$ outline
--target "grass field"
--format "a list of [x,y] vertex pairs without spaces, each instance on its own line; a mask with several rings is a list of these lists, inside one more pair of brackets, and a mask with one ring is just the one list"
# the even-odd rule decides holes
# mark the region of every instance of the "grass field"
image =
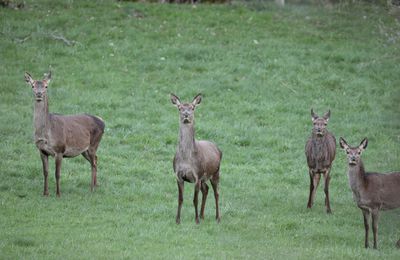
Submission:
[[[311,132],[310,108],[321,114],[331,108],[330,131],[356,146],[365,137],[369,137],[369,145],[363,156],[366,169],[384,172],[400,170],[400,24],[382,7],[368,4],[340,5],[330,8],[305,5],[288,5],[283,8],[258,1],[220,5],[180,5],[132,3],[111,1],[27,1],[23,10],[0,8],[0,141],[0,259],[11,259],[301,259],[327,258],[332,259],[400,259],[400,251],[394,244],[400,237],[400,209],[381,214],[378,250],[363,249],[364,230],[361,211],[355,206],[349,186],[344,152],[338,148],[330,185],[332,215],[325,214],[323,188],[319,186],[314,207],[307,211],[309,179],[303,147]],[[90,166],[83,157],[64,160],[61,177],[61,198],[56,198],[54,174],[49,175],[50,197],[43,197],[43,176],[39,154],[33,142],[33,100],[31,88],[24,81],[25,70],[38,79],[50,69],[52,73],[49,94],[50,111],[65,114],[88,113],[101,116],[106,121],[106,130],[98,152],[98,190],[90,193]],[[221,224],[216,224],[214,217],[215,206],[211,192],[207,203],[205,220],[196,226],[194,219],[193,185],[186,184],[181,225],[176,225],[177,189],[171,161],[178,141],[178,113],[168,97],[172,92],[189,102],[199,92],[203,93],[203,101],[196,111],[196,137],[216,142],[223,152],[220,187]],[[54,160],[50,159],[50,171],[54,172]]]

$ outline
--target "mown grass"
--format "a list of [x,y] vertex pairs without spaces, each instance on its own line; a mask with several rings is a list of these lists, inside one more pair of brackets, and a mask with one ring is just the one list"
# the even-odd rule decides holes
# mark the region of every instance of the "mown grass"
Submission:
[[[397,259],[400,255],[394,244],[400,237],[399,210],[383,213],[380,220],[379,250],[364,250],[363,245],[364,232],[361,213],[353,201],[346,174],[344,155],[339,148],[332,171],[331,196],[333,216],[324,212],[322,187],[318,191],[314,209],[306,210],[309,180],[303,149],[311,130],[310,107],[321,114],[331,108],[332,113],[329,128],[337,137],[342,136],[353,145],[359,143],[363,137],[369,137],[369,146],[363,157],[367,169],[381,171],[400,170],[400,138],[400,73],[400,25],[381,7],[368,4],[337,6],[332,9],[300,5],[289,5],[282,9],[259,1],[246,4],[236,3],[224,5],[170,5],[99,1],[28,1],[22,10],[0,9],[0,67],[1,83],[0,110],[1,159],[0,184],[0,258],[9,259],[165,258],[180,259],[214,258],[221,259],[344,258]],[[60,199],[55,197],[54,176],[50,178],[50,198],[42,197],[43,181],[40,157],[33,143],[32,109],[33,103],[31,91],[23,79],[24,70],[39,78],[50,68],[54,74],[49,89],[50,111],[66,114],[87,112],[103,117],[106,123],[106,131],[99,149],[99,188],[93,193],[89,192],[90,166],[82,157],[63,161]],[[181,226],[175,224],[177,192],[172,166],[178,131],[178,114],[168,98],[171,91],[187,101],[200,91],[205,97],[196,112],[196,134],[199,139],[213,139],[224,153],[221,169],[221,224],[215,224],[213,196],[209,196],[205,221],[195,226],[192,202],[193,186],[186,184]],[[77,42],[73,47],[51,37],[58,34]],[[51,159],[51,172],[55,168]]]

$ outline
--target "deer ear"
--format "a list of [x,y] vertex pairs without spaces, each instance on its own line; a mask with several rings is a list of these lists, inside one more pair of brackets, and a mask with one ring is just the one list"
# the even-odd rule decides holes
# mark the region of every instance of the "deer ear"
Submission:
[[326,121],[329,121],[330,116],[330,112],[332,111],[328,110],[329,111],[325,113],[323,117]]
[[170,97],[172,104],[176,105],[174,106],[179,106],[181,103],[179,97],[178,97],[175,95],[171,93],[170,96]]
[[316,121],[314,120],[318,119],[318,115],[313,111],[313,107],[311,110],[311,115],[312,121]]
[[349,147],[346,141],[341,137],[340,136],[339,143],[341,148],[343,149],[347,149]]
[[195,96],[192,102],[193,105],[196,106],[201,103],[202,99],[202,96],[199,92],[199,94]]
[[361,142],[359,146],[359,148],[363,150],[367,148],[368,143],[368,139],[366,138],[364,138]]
[[45,76],[43,79],[43,81],[46,81],[46,83],[49,83],[51,79],[51,71],[49,71]]
[[28,84],[33,85],[34,81],[32,78],[32,76],[27,72],[25,72],[24,78],[25,76],[25,80]]

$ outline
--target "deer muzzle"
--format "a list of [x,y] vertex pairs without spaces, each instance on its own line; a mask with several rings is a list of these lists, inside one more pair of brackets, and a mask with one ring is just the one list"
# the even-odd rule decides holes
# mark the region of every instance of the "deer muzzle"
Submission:
[[39,102],[43,100],[43,95],[41,93],[37,93],[35,96],[36,101],[38,101]]

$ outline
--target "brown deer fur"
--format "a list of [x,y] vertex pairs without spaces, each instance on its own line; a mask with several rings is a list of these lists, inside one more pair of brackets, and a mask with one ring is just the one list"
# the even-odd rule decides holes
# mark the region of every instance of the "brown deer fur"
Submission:
[[63,157],[74,157],[81,154],[90,162],[92,171],[91,186],[92,192],[97,183],[97,159],[96,152],[103,134],[105,126],[103,120],[98,117],[89,115],[62,115],[49,113],[47,93],[47,88],[51,78],[51,72],[42,80],[33,80],[29,73],[25,73],[25,81],[31,85],[35,97],[34,114],[34,126],[35,130],[34,135],[35,143],[40,152],[43,167],[44,181],[44,195],[49,196],[48,185],[48,156],[55,157],[56,171],[55,169],[56,185],[56,194],[60,197],[60,184],[61,164]]
[[325,204],[327,213],[331,213],[329,194],[329,186],[330,176],[329,176],[333,160],[335,159],[336,142],[335,138],[326,128],[328,122],[330,117],[330,110],[322,117],[317,117],[312,108],[311,113],[313,125],[312,135],[308,140],[305,147],[305,153],[309,169],[310,183],[310,189],[309,198],[307,206],[308,208],[312,207],[314,201],[315,195],[320,179],[321,173],[324,177],[325,187],[324,186],[325,198]]
[[396,172],[385,174],[381,174],[373,172],[366,172],[361,158],[361,154],[366,148],[368,144],[367,138],[363,139],[358,147],[350,147],[344,139],[340,138],[339,142],[342,149],[344,149],[347,154],[348,164],[348,171],[349,183],[353,193],[354,200],[356,201],[357,205],[362,211],[364,219],[365,235],[365,248],[369,247],[368,239],[369,223],[370,214],[372,216],[372,224],[374,243],[374,248],[377,249],[377,236],[379,216],[379,210],[388,210],[398,208],[400,207],[400,172]]
[[216,208],[216,220],[220,222],[219,203],[218,204],[219,196],[218,186],[219,182],[219,172],[222,153],[214,143],[207,141],[199,141],[195,140],[194,120],[194,111],[196,106],[201,102],[202,97],[199,93],[191,103],[181,103],[178,97],[171,93],[171,102],[178,108],[180,115],[179,141],[176,153],[173,162],[173,166],[177,181],[178,189],[178,206],[176,218],[176,223],[179,224],[180,220],[181,209],[183,201],[184,181],[190,182],[195,184],[194,197],[193,201],[195,210],[195,221],[199,224],[198,205],[198,194],[200,189],[202,193],[202,200],[200,217],[204,220],[204,212],[206,200],[209,188],[206,182],[210,180],[214,193]]

